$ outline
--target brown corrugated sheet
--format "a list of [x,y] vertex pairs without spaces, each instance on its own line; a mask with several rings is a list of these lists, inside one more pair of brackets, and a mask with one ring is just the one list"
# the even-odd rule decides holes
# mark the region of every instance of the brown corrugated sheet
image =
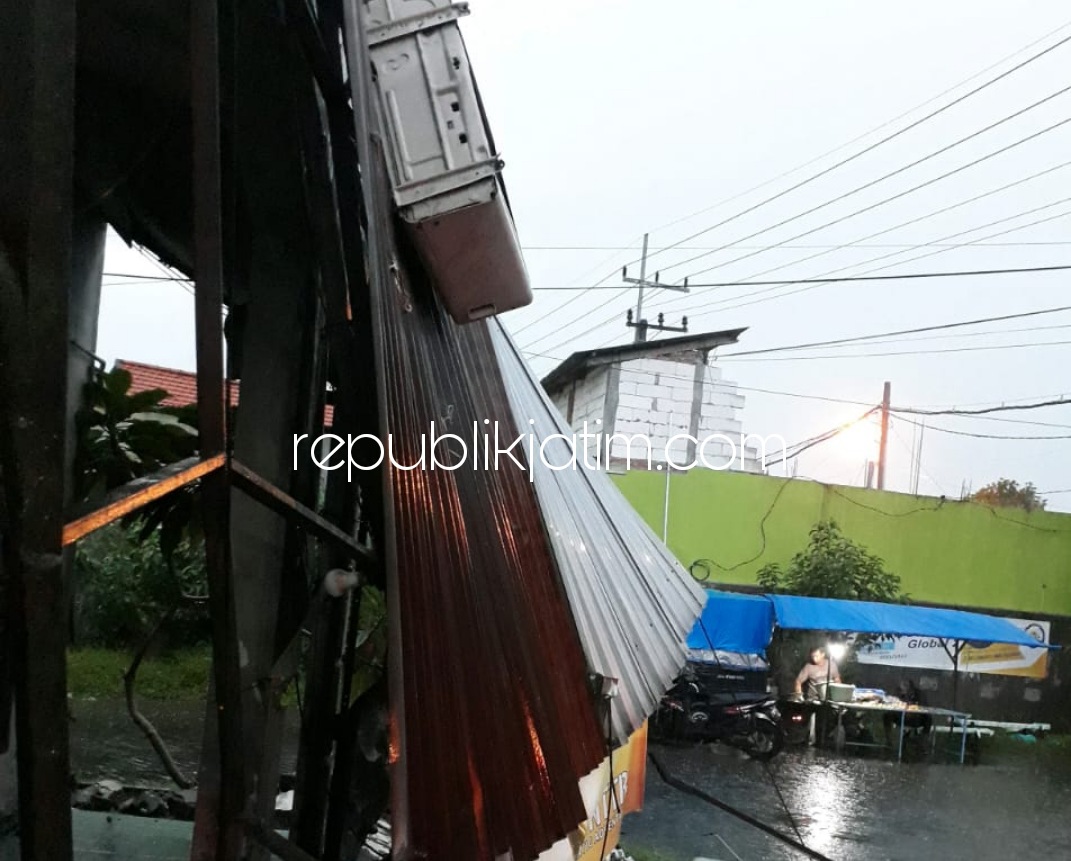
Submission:
[[[393,542],[396,582],[389,591],[398,613],[391,681],[394,839],[396,857],[446,861],[494,859],[510,851],[516,860],[532,859],[587,818],[576,781],[602,761],[606,749],[587,681],[586,663],[528,477],[522,469],[472,470],[470,461],[460,470],[390,469],[393,521],[388,540]],[[416,267],[376,290],[378,355],[386,386],[386,425],[398,463],[415,464],[431,424],[472,440],[473,422],[500,421],[505,435],[514,424],[486,324],[458,327],[445,316]]]

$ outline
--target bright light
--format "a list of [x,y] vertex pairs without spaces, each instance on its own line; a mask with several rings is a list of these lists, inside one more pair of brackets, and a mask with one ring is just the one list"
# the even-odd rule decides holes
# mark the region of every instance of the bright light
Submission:
[[847,649],[846,645],[842,643],[829,643],[827,647],[827,653],[834,661],[839,662],[843,659]]
[[837,447],[848,457],[854,461],[876,460],[878,452],[878,428],[871,416],[857,421],[844,429],[837,437]]

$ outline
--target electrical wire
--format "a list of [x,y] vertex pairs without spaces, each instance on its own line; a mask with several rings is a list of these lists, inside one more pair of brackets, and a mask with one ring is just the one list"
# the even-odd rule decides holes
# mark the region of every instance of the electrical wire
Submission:
[[[767,546],[766,523],[778,504],[785,490],[795,479],[787,478],[781,479],[782,483],[775,494],[773,499],[760,520],[759,527],[761,545],[759,551],[751,557],[728,567],[722,565],[715,560],[708,558],[695,559],[689,566],[689,572],[696,581],[706,582],[712,573],[709,567],[711,564],[726,573],[735,571],[758,560],[765,554]],[[694,570],[697,567],[706,568],[707,574],[703,577],[697,577]]]
[[[1027,106],[918,159],[832,198],[747,235],[738,241],[743,242],[780,228],[875,186],[949,151],[1070,91],[1069,85]],[[1071,121],[1069,117],[914,186],[770,246],[776,248],[839,224],[848,219],[873,210],[976,166],[1061,127]],[[690,273],[689,278],[748,259],[764,252],[756,250],[727,261]],[[711,255],[715,251],[706,251],[663,267],[664,271],[687,265]]]
[[819,861],[833,861],[827,857],[774,828],[703,791],[672,776],[653,752],[648,751],[648,758],[654,766],[661,779],[668,785],[684,793],[692,796],[737,818],[782,842]]
[[[737,296],[722,300],[718,300],[699,307],[699,313],[692,312],[691,317],[697,318],[714,312],[701,310],[705,308],[725,311],[784,298],[820,288],[822,284],[808,284],[786,292],[779,292],[783,287],[792,286],[798,282],[789,281],[780,286],[768,287],[755,292],[752,296],[744,301],[738,301],[743,296]],[[1069,197],[959,232],[948,237],[960,236],[1026,216],[1071,201]],[[1067,217],[1071,214],[1071,210],[989,234],[982,239],[1008,234]],[[952,248],[940,248],[929,252],[899,261],[895,261],[858,274],[865,275],[948,252]],[[828,275],[870,263],[893,256],[899,256],[900,252],[892,254],[882,255],[877,258],[843,267],[823,274]],[[974,247],[975,241],[959,244],[959,248]],[[778,295],[763,295],[776,292]]]
[[721,361],[756,362],[804,361],[856,359],[903,356],[911,356],[994,351],[1033,348],[1039,348],[1071,345],[1071,340],[1063,340],[1048,342],[1033,342],[998,345],[989,345],[949,348],[940,348],[897,351],[870,352],[847,354],[760,357],[724,358]]
[[913,328],[896,330],[880,333],[777,347],[723,354],[720,358],[731,356],[746,356],[813,348],[846,345],[882,338],[895,338],[901,336],[948,330],[966,327],[1066,312],[1071,310],[1071,304],[1055,307],[1003,315],[993,316]]
[[1055,43],[942,106],[872,144],[795,184],[709,227],[689,235],[678,242],[666,247],[663,251],[677,247],[728,224],[825,176],[908,132],[970,98],[1050,53],[1070,41],[1071,37],[1065,37]]
[[[777,266],[768,268],[741,280],[750,282],[772,273],[816,259],[837,250],[862,249],[867,241],[934,217],[947,213],[1061,170],[1071,165],[1071,161],[1066,161],[1027,176],[906,221],[874,232],[848,243],[831,246],[817,252]],[[902,250],[912,250],[910,246],[903,246]],[[920,244],[915,250],[925,246]],[[786,245],[781,248],[790,247]]]
[[913,415],[938,416],[948,415],[955,416],[979,416],[999,412],[1030,410],[1071,404],[1071,398],[1064,398],[1060,397],[1034,403],[1022,404],[1004,404],[997,406],[972,410],[956,409],[934,410],[898,407],[890,407],[890,411],[898,412]]
[[[932,245],[934,243],[924,243],[920,245],[885,243],[861,244],[862,240],[850,243],[830,245],[798,244],[779,246],[782,250],[841,250],[846,248],[885,249],[895,248],[910,249]],[[641,250],[635,246],[577,246],[555,245],[522,246],[523,251],[548,251],[564,252]],[[997,243],[988,243],[986,247],[1064,246],[1071,245],[1071,241],[1045,241]],[[987,196],[1066,166],[1071,162],[1066,162],[1041,172],[1019,180],[1014,183],[987,192],[982,196]],[[772,246],[766,245],[749,246],[733,244],[731,248],[771,250]],[[689,246],[678,250],[717,250],[716,246],[701,247]],[[957,206],[980,199],[980,196],[958,204]],[[575,289],[597,289],[593,287],[580,287]]]
[[[808,236],[874,210],[926,188],[1024,144],[1071,122],[1071,117],[1067,117],[1037,132],[1015,141],[976,159],[909,188],[843,215],[791,237],[790,241]],[[749,253],[717,265],[691,273],[687,277],[692,278],[721,267],[747,259],[763,252],[749,252]]]
[[[648,259],[687,242],[741,217],[810,183],[870,152],[942,113],[1037,60],[1071,40],[1071,37],[1065,37],[945,105],[846,158],[798,183],[767,198],[722,222],[648,255]],[[880,130],[938,99],[1070,26],[1068,22],[1035,41],[918,106],[857,138],[815,159],[750,189],[690,215],[663,225],[655,230],[665,229],[748,194],[806,167]],[[514,335],[518,335],[535,325],[541,317],[520,328]],[[561,305],[555,311],[559,312],[576,300],[576,296]],[[613,297],[588,313],[599,310],[617,297]],[[610,272],[597,283],[602,284],[616,273]],[[526,345],[530,348],[550,335]],[[619,296],[630,288],[623,288]]]
[[890,410],[891,414],[897,416],[900,420],[917,427],[923,427],[927,430],[933,430],[942,433],[964,437],[994,440],[1012,440],[1019,441],[1042,440],[1064,440],[1071,439],[1071,434],[1061,435],[1011,435],[989,434],[964,431],[932,425],[928,423],[924,425],[914,421],[901,414]]
[[[927,279],[953,277],[986,276],[1013,274],[1036,273],[1071,270],[1071,264],[1060,265],[960,271],[910,273],[888,275],[856,276],[799,279],[791,284],[820,284]],[[783,286],[785,281],[734,281],[703,283],[690,286],[709,288],[763,286]],[[601,289],[599,288],[559,288],[549,287],[544,290]]]
[[[974,420],[1063,429],[1071,429],[1071,425],[1009,418],[985,414],[965,414],[959,407],[948,407],[935,412],[938,408],[932,407],[898,408],[897,412],[904,413],[909,409],[915,414],[934,414],[943,415],[950,414]],[[873,405],[869,402],[818,395],[743,386],[735,383],[715,380],[707,380],[706,385],[713,387],[823,402],[867,407]],[[623,374],[632,374],[661,379],[673,379],[688,382],[694,382],[694,377],[690,376],[672,375],[632,368],[623,369]],[[1022,401],[1037,401],[1036,397],[980,402],[982,404],[996,405],[1002,407],[1017,400]],[[1065,401],[1062,396],[1043,399],[1043,406],[1071,403],[1071,398]],[[560,357],[547,354],[529,354],[553,359],[560,362],[565,360]]]
[[[775,390],[753,387],[743,386],[736,383],[717,380],[706,380],[705,385],[716,388],[723,388],[737,391],[750,392],[801,399],[856,406],[869,406],[869,402],[841,398]],[[636,374],[661,379],[671,379],[694,383],[694,376],[675,375],[655,372],[636,368],[622,368],[622,375],[629,374]],[[549,358],[559,362],[565,362],[564,358],[550,354],[522,351],[526,356],[533,357]]]
[[[774,285],[752,292],[748,299],[740,295],[710,301],[689,309],[689,317],[692,321],[717,311],[722,312],[787,297],[817,289],[825,285],[821,282],[804,284],[786,292],[780,292],[784,288],[799,284],[804,280],[815,282],[813,278],[783,281]],[[972,246],[977,242],[1009,234],[1071,215],[1071,210],[1053,216],[1049,216],[989,234],[973,241],[936,249],[923,254],[856,273],[854,277],[865,276],[897,266],[945,253],[956,248]],[[1071,201],[1071,196],[941,237],[938,241],[953,239],[1025,217]],[[894,251],[859,262],[846,265],[821,273],[817,278],[831,276],[894,257],[900,257],[904,251]],[[582,337],[614,319],[608,318],[575,337]],[[922,220],[929,215],[904,221],[900,227]],[[599,347],[613,340],[618,336],[612,336]],[[742,282],[737,286],[748,287],[748,282]],[[557,344],[549,349],[554,349],[563,344]],[[668,307],[670,303],[665,303],[660,307]]]

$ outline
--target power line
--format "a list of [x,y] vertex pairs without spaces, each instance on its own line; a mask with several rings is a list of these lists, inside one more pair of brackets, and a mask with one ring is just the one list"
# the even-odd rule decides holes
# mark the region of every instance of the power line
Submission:
[[[776,247],[783,249],[802,250],[842,250],[847,248],[860,249],[884,249],[899,248],[907,250],[936,245],[936,243],[907,244],[883,243],[863,244],[861,240],[852,243],[835,245],[809,244],[787,244]],[[637,246],[555,245],[522,245],[522,251],[554,251],[559,252],[640,250]],[[1065,246],[1071,245],[1071,241],[1034,241],[995,243],[985,243],[985,247]],[[1066,162],[986,193],[988,195],[998,192],[1071,164],[1071,162]],[[775,246],[765,245],[744,245],[735,243],[728,248],[741,249],[755,249],[772,250]],[[686,246],[677,250],[707,250],[712,251],[723,250],[716,246],[699,247],[695,246]],[[981,197],[974,197],[964,203],[977,201]],[[659,250],[655,248],[649,248],[649,252]],[[936,214],[947,210],[938,210]]]
[[[991,86],[1070,41],[1071,37],[1065,37],[945,105],[874,143],[784,190],[775,194],[715,225],[654,252],[650,257],[681,245],[741,217],[814,181],[851,162],[896,138]],[[1070,26],[1068,22],[936,96],[857,138],[815,159],[750,189],[690,215],[656,228],[661,230],[744,196],[808,166],[880,130],[955,90]],[[617,295],[609,298],[588,313],[595,313],[628,291],[624,287]],[[555,309],[559,312],[579,299],[582,294],[577,294]],[[537,318],[519,329],[514,335],[519,335],[539,322]],[[552,336],[548,334],[527,345],[533,346]],[[617,272],[610,272],[596,283],[602,284]]]
[[[881,207],[949,178],[1047,134],[1071,122],[1071,117],[1067,117],[1046,127],[909,188],[790,237],[785,242],[795,241]],[[833,199],[747,236],[744,240],[750,239],[796,220],[855,194],[907,169],[901,168]],[[753,251],[728,261],[688,274],[689,278],[756,256],[761,251]],[[937,151],[941,153],[993,127],[993,125],[974,134],[961,139],[954,144]],[[663,269],[674,268],[710,254],[706,252],[688,260],[673,264]],[[1058,95],[1071,90],[1070,86],[1058,92]],[[926,159],[922,159],[906,167],[912,167]],[[770,247],[781,247],[782,242]]]
[[[792,175],[873,135],[961,88],[1012,59],[1026,52],[1071,26],[1071,22],[1067,22],[1035,40],[1005,56],[986,67],[898,115],[830,150],[753,187],[714,204],[659,226],[648,232],[653,233],[684,222],[759,190],[779,180]],[[655,251],[669,250],[669,246]]]
[[[739,385],[735,383],[717,380],[707,380],[704,384],[713,387],[778,396],[856,406],[870,406],[868,402],[847,399],[834,397],[766,389]],[[641,369],[622,368],[622,374],[635,374],[664,379],[671,379],[689,382],[694,382],[694,375],[688,376],[658,373]],[[564,358],[544,353],[539,353],[523,350],[524,355],[552,359],[559,362],[564,362]]]
[[862,156],[895,139],[950,109],[1050,53],[1071,40],[1071,36],[1062,39],[951,101],[902,128],[884,137],[876,142],[795,184],[709,227],[688,236],[663,250],[667,250],[684,244],[738,219],[854,161]]
[[723,354],[720,358],[732,356],[745,356],[812,348],[842,345],[864,342],[879,338],[890,338],[966,327],[1046,315],[1071,311],[1071,305],[1039,309],[1029,311],[933,325],[837,339]]
[[[689,314],[692,318],[714,312],[701,310],[705,308],[725,311],[784,298],[820,288],[823,284],[809,284],[775,295],[766,295],[777,291],[784,287],[796,285],[797,281],[786,281],[779,287],[768,287],[755,292],[752,296],[744,301],[738,301],[744,296],[736,296],[703,304]],[[952,234],[944,238],[954,238],[1006,222],[1071,201],[1071,197],[1063,199]],[[989,234],[981,239],[991,238],[1023,230],[1071,215],[1069,210]],[[908,263],[945,253],[951,249],[942,248],[916,256],[867,270],[859,274],[866,275]],[[827,275],[875,262],[899,254],[886,254],[861,263],[852,264],[823,274]],[[974,241],[959,244],[958,248],[973,247]]]
[[1042,440],[1066,440],[1071,439],[1071,434],[1065,435],[1013,435],[989,434],[957,430],[933,425],[928,423],[924,425],[907,418],[893,411],[893,415],[903,421],[916,427],[924,426],[927,431],[933,430],[938,432],[957,436],[993,440],[1012,440],[1019,441]]
[[723,357],[721,361],[740,361],[744,362],[759,361],[800,361],[842,359],[854,359],[899,356],[930,355],[953,353],[992,351],[1059,346],[1071,345],[1071,339],[1062,341],[1042,342],[950,348],[923,349],[919,350],[896,351],[816,356],[812,355],[760,358],[749,357],[737,359],[727,359]]
[[[710,301],[689,309],[689,316],[693,319],[715,312],[703,309],[718,309],[725,311],[786,297],[820,288],[821,284],[809,284],[775,295],[769,295],[800,282],[793,280],[788,280],[753,292],[750,297],[740,302],[744,297],[739,295]],[[942,247],[919,255],[866,270],[857,274],[867,275],[901,265],[945,253],[953,248],[972,246],[976,243],[1010,234],[1069,215],[1069,211],[988,234],[970,242],[957,244],[948,248]],[[937,242],[953,239],[1024,217],[1031,214],[1071,201],[1071,196],[1044,205],[940,237]],[[894,251],[859,262],[839,267],[820,273],[819,278],[829,276],[902,255],[903,251]],[[902,227],[928,218],[936,212],[911,219],[897,226]],[[580,337],[593,331],[611,320],[605,320],[584,332]],[[672,301],[659,306],[665,309]],[[742,282],[741,286],[747,286],[748,282]],[[602,343],[613,340],[613,336]]]
[[179,276],[170,275],[166,276],[154,276],[141,274],[125,273],[103,272],[102,278],[120,278],[135,279],[149,281],[175,281],[192,283],[192,279]]
[[1071,398],[1065,398],[1061,397],[1028,404],[1007,404],[999,406],[970,410],[970,409],[923,410],[925,409],[893,407],[892,411],[916,415],[939,416],[945,415],[962,416],[977,416],[1000,412],[1031,410],[1055,406],[1071,404]]
[[[963,207],[1063,169],[1071,165],[1071,161],[1066,161],[933,211],[909,219],[866,235],[849,243],[833,246],[829,249],[802,257],[790,262],[766,269],[740,280],[750,283],[755,279],[823,256],[833,250],[846,250],[866,247],[862,243]],[[921,244],[915,247],[903,246],[897,251],[871,259],[870,263],[902,253],[907,250],[916,250],[923,247],[944,247],[943,238],[931,243]],[[661,304],[667,307],[674,303],[674,299]],[[953,248],[958,247],[953,244],[946,247]],[[979,242],[972,244],[983,245]]]
[[[1028,273],[1038,273],[1071,270],[1071,264],[1049,266],[939,272],[910,273],[889,275],[853,276],[799,279],[788,283],[795,284],[827,284],[836,283],[925,279],[952,277],[983,276]],[[689,288],[707,288],[785,285],[783,279],[773,281],[735,281],[689,284]],[[569,290],[576,289],[585,290],[601,288],[561,288],[549,287],[540,290]]]

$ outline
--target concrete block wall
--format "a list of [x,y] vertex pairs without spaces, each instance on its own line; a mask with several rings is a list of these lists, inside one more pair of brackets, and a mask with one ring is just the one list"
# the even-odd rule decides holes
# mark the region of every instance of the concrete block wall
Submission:
[[[669,441],[673,436],[690,433],[693,403],[695,366],[693,362],[647,358],[622,363],[618,379],[617,404],[613,428],[615,434],[627,438],[640,436],[650,441],[652,465],[665,462],[667,448],[673,461],[684,463],[688,460],[688,440]],[[738,414],[746,402],[734,384],[724,380],[720,367],[706,366],[698,432],[699,439],[721,433],[733,440],[737,450],[722,441],[711,441],[704,450],[710,464],[720,466],[733,459],[732,469],[753,472],[761,471],[754,446],[740,452],[738,443],[744,431]],[[583,432],[585,420],[589,434],[606,430],[596,422],[604,419],[610,367],[595,369],[575,385],[571,426],[575,432]],[[566,388],[552,398],[563,417],[569,414],[570,387]],[[612,442],[611,453],[612,458],[624,458],[629,452],[628,443],[619,437]],[[645,464],[647,447],[636,443],[631,449],[634,468]]]

